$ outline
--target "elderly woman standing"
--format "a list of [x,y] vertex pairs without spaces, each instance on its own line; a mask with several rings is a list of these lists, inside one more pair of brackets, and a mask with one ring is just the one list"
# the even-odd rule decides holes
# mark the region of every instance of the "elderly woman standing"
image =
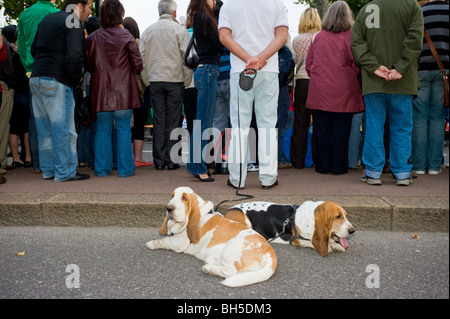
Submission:
[[357,76],[361,73],[354,60],[351,47],[352,28],[354,23],[352,12],[344,1],[337,1],[332,4],[322,22],[322,30],[313,39],[306,58],[306,67],[310,80],[306,107],[312,109],[313,119],[313,127],[317,140],[316,171],[325,174],[329,173],[336,174],[347,173],[348,161],[348,150],[349,138],[353,114],[364,110],[361,88]]
[[99,178],[111,174],[113,163],[112,133],[115,125],[117,136],[117,169],[120,177],[127,177],[135,174],[135,165],[131,147],[131,120],[134,108],[141,108],[138,85],[136,74],[142,70],[143,64],[139,49],[135,39],[128,31],[121,27],[124,15],[124,8],[119,0],[106,0],[100,8],[100,21],[101,29],[87,37],[85,59],[86,69],[92,74],[90,94],[91,98],[91,109],[97,116],[97,129],[95,137],[95,167],[94,172]]

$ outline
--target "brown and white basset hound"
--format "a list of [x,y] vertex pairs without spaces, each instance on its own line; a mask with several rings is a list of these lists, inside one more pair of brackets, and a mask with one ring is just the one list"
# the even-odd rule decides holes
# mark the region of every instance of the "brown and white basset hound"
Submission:
[[150,249],[167,249],[192,255],[204,261],[203,272],[227,278],[221,283],[230,287],[239,287],[267,280],[274,274],[277,264],[277,257],[273,249],[264,237],[245,225],[225,218],[221,215],[213,212],[213,203],[204,200],[188,187],[176,188],[172,195],[172,198],[166,206],[166,217],[159,231],[163,235],[169,235],[162,239],[151,241],[145,245]]
[[250,202],[237,205],[229,209],[225,217],[242,223],[255,230],[263,236],[270,242],[287,244],[291,243],[296,246],[314,248],[319,252],[321,256],[327,256],[332,250],[345,252],[348,247],[347,237],[355,232],[354,228],[347,218],[347,212],[337,203],[330,201],[322,201],[318,202],[308,201],[299,206],[293,205],[284,205],[266,202]]

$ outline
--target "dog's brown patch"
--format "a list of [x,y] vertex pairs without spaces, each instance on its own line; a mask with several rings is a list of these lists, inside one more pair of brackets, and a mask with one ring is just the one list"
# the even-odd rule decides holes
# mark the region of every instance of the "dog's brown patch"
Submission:
[[247,217],[241,210],[237,209],[230,209],[224,217],[242,224],[246,225]]
[[234,265],[235,265],[237,271],[239,272],[243,270],[251,268],[253,265],[262,263],[264,255],[269,253],[273,263],[272,266],[272,270],[274,273],[277,266],[277,257],[272,247],[261,235],[257,234],[253,234],[246,237],[244,242],[242,254],[239,262],[236,261]]

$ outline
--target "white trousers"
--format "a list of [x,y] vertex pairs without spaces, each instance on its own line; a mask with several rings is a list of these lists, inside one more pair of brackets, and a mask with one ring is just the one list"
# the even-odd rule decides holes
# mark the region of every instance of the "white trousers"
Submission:
[[256,149],[255,138],[249,138],[250,126],[252,118],[253,106],[255,109],[255,113],[258,130],[258,149],[257,149],[259,160],[259,180],[263,186],[270,186],[277,180],[278,172],[278,150],[277,131],[276,127],[277,121],[277,113],[279,89],[278,78],[278,74],[271,72],[258,72],[254,80],[254,84],[252,89],[248,91],[241,90],[239,86],[239,73],[230,74],[230,119],[232,130],[228,158],[229,162],[228,167],[230,175],[229,177],[230,181],[234,186],[238,186],[240,180],[240,186],[244,188],[247,175],[248,149]]

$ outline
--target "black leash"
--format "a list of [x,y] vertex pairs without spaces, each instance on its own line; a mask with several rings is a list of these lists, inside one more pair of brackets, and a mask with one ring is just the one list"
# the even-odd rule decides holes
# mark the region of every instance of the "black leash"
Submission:
[[[246,69],[240,73],[239,86],[243,91],[248,91],[252,89],[254,81],[257,75],[257,71],[254,69]],[[236,195],[244,198],[238,198],[240,199],[230,200],[225,200],[221,202],[216,206],[215,211],[218,211],[218,209],[223,203],[230,202],[235,202],[252,199],[255,197],[252,195],[244,194],[240,194],[239,192],[241,188],[242,175],[243,165],[243,161],[241,157],[240,166],[240,172],[239,181],[238,185],[236,189]],[[238,117],[239,139],[239,146],[240,158],[242,153],[240,122],[240,90],[238,90]],[[245,72],[251,72],[249,75]]]

